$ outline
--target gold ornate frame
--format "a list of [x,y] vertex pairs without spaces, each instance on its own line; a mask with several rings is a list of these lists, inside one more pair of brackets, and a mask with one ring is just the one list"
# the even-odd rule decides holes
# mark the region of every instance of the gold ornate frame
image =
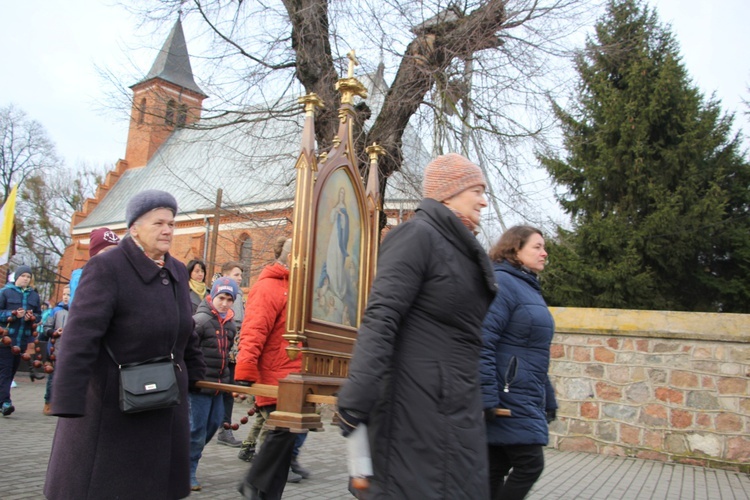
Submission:
[[[286,350],[292,360],[301,357],[302,367],[300,374],[292,374],[279,383],[277,411],[271,414],[268,425],[301,432],[323,428],[308,395],[333,395],[346,377],[359,322],[362,316],[374,275],[379,243],[379,219],[382,208],[377,163],[384,150],[375,143],[366,149],[370,162],[368,179],[365,186],[358,167],[352,136],[352,128],[355,112],[352,102],[355,96],[366,98],[366,89],[353,75],[357,61],[353,51],[348,54],[350,60],[347,78],[340,79],[335,86],[342,94],[337,135],[332,139],[333,149],[317,158],[315,151],[314,112],[325,104],[313,93],[299,99],[306,109],[300,154],[296,163],[297,177],[294,211],[293,243],[290,258],[290,284],[285,339],[290,343]],[[314,252],[321,247],[320,236],[327,233],[319,227],[320,215],[331,210],[331,187],[339,183],[343,173],[354,199],[349,201],[357,208],[358,242],[350,248],[358,248],[356,275],[356,315],[352,324],[325,320],[313,314],[313,302],[316,298],[316,283],[320,278],[320,256]]]

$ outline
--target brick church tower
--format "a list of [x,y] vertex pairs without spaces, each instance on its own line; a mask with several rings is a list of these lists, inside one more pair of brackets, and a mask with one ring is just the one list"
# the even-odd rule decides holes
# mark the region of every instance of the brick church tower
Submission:
[[133,91],[133,100],[125,159],[128,168],[144,166],[169,136],[175,128],[192,124],[200,119],[203,100],[208,96],[195,84],[181,22],[178,18],[175,24],[145,79],[130,87]]
[[[202,102],[208,96],[195,84],[181,21],[178,18],[146,77],[141,81],[131,86],[133,98],[125,158],[117,161],[115,168],[107,174],[104,183],[98,186],[95,196],[84,201],[83,210],[74,213],[71,219],[72,244],[67,247],[59,264],[59,274],[67,278],[73,270],[83,266],[88,259],[88,236],[93,228],[74,229],[92,213],[128,170],[146,166],[149,161],[175,130],[198,121],[201,116]],[[122,233],[122,229],[110,224],[114,230]]]

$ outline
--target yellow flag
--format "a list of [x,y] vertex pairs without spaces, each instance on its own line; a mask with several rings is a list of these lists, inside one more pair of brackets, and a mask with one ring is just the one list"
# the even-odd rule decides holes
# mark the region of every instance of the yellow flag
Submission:
[[0,210],[0,265],[6,264],[9,260],[10,254],[11,241],[13,230],[16,200],[17,188],[17,184],[11,191],[5,203]]

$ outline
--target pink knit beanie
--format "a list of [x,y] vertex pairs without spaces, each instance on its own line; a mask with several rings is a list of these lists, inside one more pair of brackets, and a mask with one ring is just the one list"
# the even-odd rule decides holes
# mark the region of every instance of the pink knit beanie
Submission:
[[441,202],[454,196],[472,187],[481,185],[486,188],[487,184],[481,169],[462,155],[455,153],[449,153],[437,157],[429,163],[425,169],[423,184],[423,197],[434,199]]

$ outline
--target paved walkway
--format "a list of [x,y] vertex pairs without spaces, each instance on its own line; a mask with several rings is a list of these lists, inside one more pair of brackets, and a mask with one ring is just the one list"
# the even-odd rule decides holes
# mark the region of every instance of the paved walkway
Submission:
[[[550,499],[655,500],[718,499],[750,500],[750,479],[747,475],[718,470],[626,458],[620,458],[581,453],[563,453],[550,449],[545,452],[547,463],[544,473],[527,499],[532,500]],[[43,499],[42,492],[45,474],[56,418],[41,414],[45,381],[31,382],[20,373],[17,379],[19,386],[12,391],[16,412],[10,417],[0,417],[0,500]],[[344,440],[333,427],[327,426],[325,432],[311,433],[300,456],[300,462],[311,470],[313,477],[298,484],[287,484],[284,500],[337,499],[353,499],[346,490],[347,478]],[[198,499],[237,499],[236,485],[249,466],[236,458],[237,450],[211,442],[206,448],[198,470],[198,477],[205,489],[190,496]],[[248,407],[239,403],[235,408],[235,418],[238,422]],[[241,437],[250,429],[246,424],[236,433]]]

